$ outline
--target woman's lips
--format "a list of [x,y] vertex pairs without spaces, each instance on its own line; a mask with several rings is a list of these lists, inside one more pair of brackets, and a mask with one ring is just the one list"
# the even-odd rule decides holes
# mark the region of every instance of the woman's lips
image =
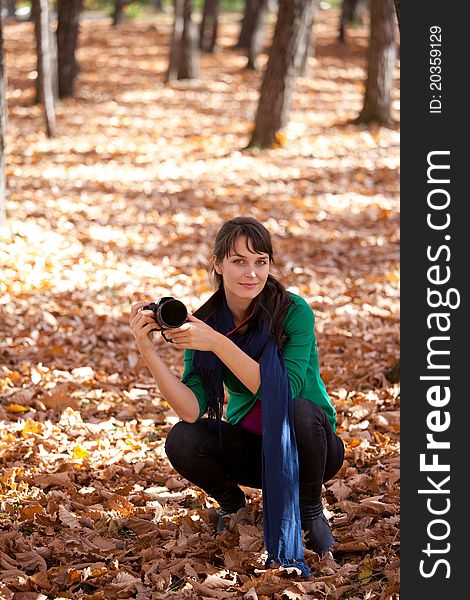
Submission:
[[253,288],[257,286],[257,283],[250,283],[252,284],[244,283],[239,284],[248,289],[249,289]]

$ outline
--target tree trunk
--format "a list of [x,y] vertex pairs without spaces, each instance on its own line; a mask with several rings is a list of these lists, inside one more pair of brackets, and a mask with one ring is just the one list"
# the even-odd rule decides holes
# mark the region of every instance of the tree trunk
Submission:
[[263,79],[253,134],[249,145],[259,147],[271,147],[280,143],[280,130],[287,124],[294,82],[299,72],[303,56],[304,44],[307,37],[307,28],[312,25],[313,0],[285,0],[279,3],[279,12],[266,71]]
[[129,0],[115,0],[113,15],[113,26],[118,27],[122,25],[124,21],[124,8],[129,2]]
[[194,25],[191,18],[192,4],[192,0],[175,0],[174,4],[175,16],[173,33],[170,51],[169,67],[167,73],[166,82],[182,79],[190,79],[198,77],[198,55]]
[[0,10],[0,228],[4,225],[6,220],[5,209],[5,153],[5,142],[7,117],[6,104],[6,93],[7,89],[4,63],[3,46],[3,30],[2,15]]
[[205,0],[203,10],[199,31],[199,48],[208,52],[214,52],[216,45],[218,28],[219,6],[219,0]]
[[244,14],[242,19],[238,41],[235,47],[248,50],[253,34],[254,29],[256,25],[257,15],[261,3],[267,4],[266,0],[246,0]]
[[364,13],[368,6],[368,0],[343,0],[341,10],[339,33],[338,40],[345,43],[345,26],[353,24],[363,24]]
[[395,6],[397,19],[399,30],[400,28],[400,0],[395,0]]
[[37,99],[44,105],[44,111],[46,127],[46,133],[48,137],[53,137],[55,130],[55,119],[53,65],[54,46],[50,28],[50,13],[48,0],[33,0],[33,5],[37,52],[38,78],[39,88],[37,88]]
[[319,6],[318,0],[314,0],[314,8],[312,12],[310,25],[307,24],[306,33],[306,39],[304,42],[304,50],[300,67],[299,76],[306,77],[311,75],[308,68],[309,66],[309,58],[313,58],[315,53],[315,41],[313,28],[313,24],[315,17],[316,12]]
[[17,0],[7,0],[7,16],[14,19],[16,16],[16,4]]
[[256,6],[252,18],[253,20],[251,29],[249,33],[251,37],[248,40],[248,57],[247,68],[254,70],[257,68],[257,58],[260,53],[261,52],[264,40],[265,26],[266,17],[268,12],[268,0],[256,0]]
[[79,66],[75,56],[79,31],[79,26],[80,12],[82,8],[82,0],[58,0],[57,5],[58,17],[57,34],[58,56],[58,77],[59,97],[62,98],[74,95],[74,85],[76,76],[79,71]]
[[[46,0],[49,23],[49,43],[50,63],[51,81],[54,105],[59,96],[58,91],[58,72],[57,41],[56,34],[52,29],[50,25],[50,9],[48,0]],[[39,59],[39,55],[37,52],[37,71],[38,75],[36,79],[34,104],[44,104],[43,91],[44,87],[42,79],[43,78],[42,69],[42,63]],[[39,40],[40,29],[39,0],[32,0],[31,12],[31,16],[30,20],[34,21],[35,39]]]
[[361,123],[376,122],[385,124],[391,122],[391,108],[393,81],[393,75],[396,56],[395,29],[395,6],[393,0],[372,0],[367,82],[364,98],[364,106],[356,122]]
[[158,12],[162,12],[163,10],[162,4],[162,0],[153,0],[153,6],[154,10]]

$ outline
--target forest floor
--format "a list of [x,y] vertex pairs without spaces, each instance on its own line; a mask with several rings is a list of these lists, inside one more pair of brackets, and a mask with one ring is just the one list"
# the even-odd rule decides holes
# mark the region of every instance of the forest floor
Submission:
[[[81,26],[76,97],[57,104],[57,134],[47,140],[40,106],[34,105],[35,62],[32,24],[8,22],[4,25],[8,82],[7,227],[0,236],[0,502],[0,597],[7,599],[86,598],[91,600],[125,598],[397,599],[399,592],[399,387],[383,374],[399,355],[399,62],[396,72],[393,112],[396,122],[388,127],[353,125],[362,105],[367,54],[367,27],[348,29],[346,45],[337,41],[338,11],[330,9],[317,13],[315,58],[310,59],[310,73],[297,81],[289,123],[281,147],[262,152],[246,151],[263,73],[244,70],[246,58],[235,46],[239,15],[223,14],[218,52],[201,56],[199,80],[164,83],[172,21],[167,14],[129,21],[113,30],[108,19],[85,20]],[[164,452],[165,436],[179,418],[162,399],[137,351],[127,322],[131,303],[172,294],[194,309],[212,292],[206,269],[214,235],[223,221],[240,214],[253,215],[271,229],[277,254],[277,273],[289,289],[302,295],[314,309],[321,373],[338,413],[338,432],[347,446],[343,469],[325,487],[325,506],[338,544],[322,559],[308,549],[305,555],[314,575],[309,582],[283,570],[264,570],[261,491],[244,488],[250,503],[221,535],[214,532],[214,501],[173,471]],[[182,371],[182,353],[163,343],[161,353],[177,375]]]

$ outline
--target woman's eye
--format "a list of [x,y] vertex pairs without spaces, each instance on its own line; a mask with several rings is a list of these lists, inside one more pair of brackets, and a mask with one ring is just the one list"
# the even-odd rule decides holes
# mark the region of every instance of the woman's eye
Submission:
[[[255,262],[257,263],[255,264],[263,266],[269,263],[268,262],[266,259],[261,259]],[[242,259],[236,259],[232,262],[235,264],[243,264],[246,262]]]

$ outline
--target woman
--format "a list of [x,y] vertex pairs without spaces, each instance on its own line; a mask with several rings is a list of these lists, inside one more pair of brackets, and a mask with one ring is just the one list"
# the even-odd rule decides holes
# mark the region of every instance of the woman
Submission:
[[[245,506],[245,496],[239,485],[262,488],[265,545],[268,551],[267,567],[273,560],[284,566],[297,566],[306,577],[310,570],[303,560],[302,529],[306,534],[306,546],[321,555],[336,542],[323,512],[321,498],[322,484],[336,474],[343,462],[345,448],[336,433],[336,414],[319,373],[313,311],[303,299],[288,291],[269,272],[274,259],[270,235],[262,224],[250,217],[238,217],[225,223],[217,234],[211,264],[217,292],[179,328],[165,331],[166,337],[179,349],[184,349],[184,372],[182,380],[178,379],[163,362],[149,336],[157,327],[151,311],[141,310],[147,302],[133,304],[130,322],[138,347],[163,396],[181,418],[168,435],[166,443],[167,456],[175,469],[187,479],[207,492],[220,505],[218,531],[225,526],[225,517]],[[225,384],[228,395],[226,421],[222,420]]]

